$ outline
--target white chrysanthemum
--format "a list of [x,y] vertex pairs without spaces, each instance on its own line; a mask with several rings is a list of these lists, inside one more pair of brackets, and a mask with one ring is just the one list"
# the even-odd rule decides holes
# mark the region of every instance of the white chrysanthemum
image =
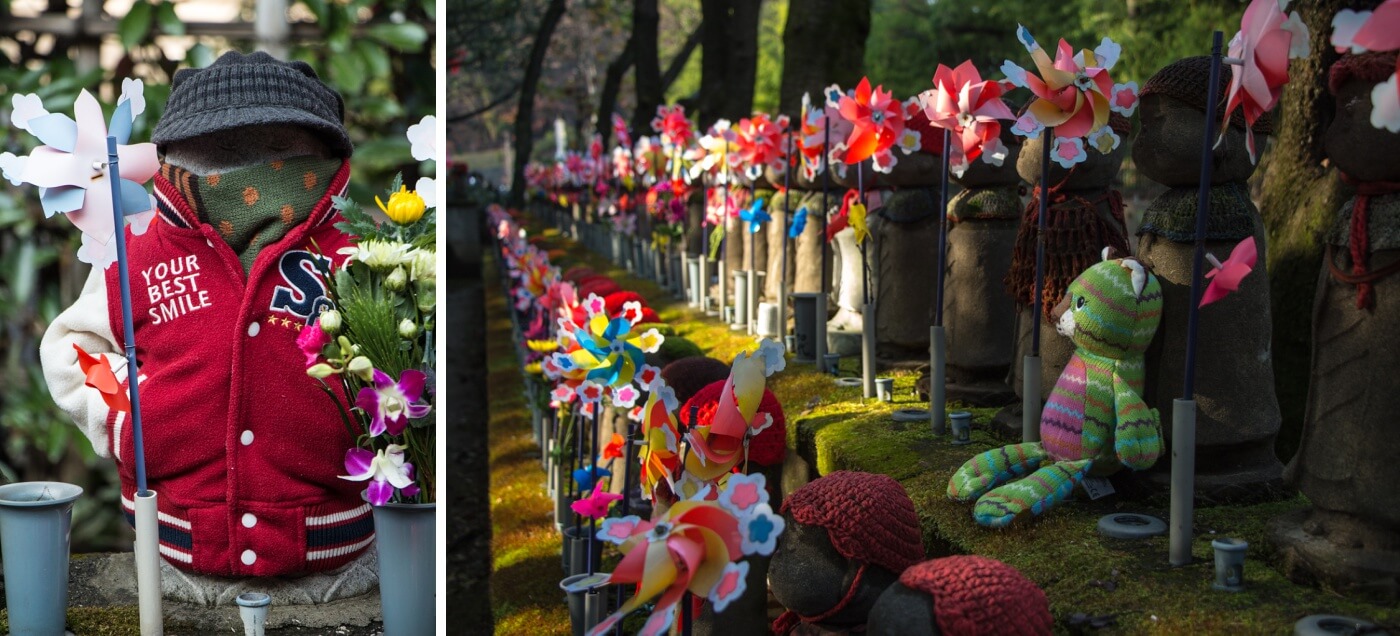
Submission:
[[411,246],[404,243],[392,241],[381,241],[372,239],[363,241],[357,245],[340,249],[338,253],[349,256],[351,260],[357,260],[366,264],[372,269],[385,272],[390,271],[397,267],[411,263]]
[[436,276],[436,264],[437,258],[434,252],[422,249],[412,250],[409,255],[410,274],[411,280],[429,283],[435,282]]

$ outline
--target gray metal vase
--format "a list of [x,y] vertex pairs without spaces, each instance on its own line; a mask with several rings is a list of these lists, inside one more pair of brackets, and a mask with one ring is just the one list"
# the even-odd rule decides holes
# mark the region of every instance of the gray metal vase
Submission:
[[435,633],[436,504],[390,504],[373,507],[384,632],[385,636],[415,636]]
[[63,636],[65,631],[69,576],[71,519],[74,502],[83,492],[82,487],[60,482],[23,482],[0,486],[0,551],[3,557],[6,600],[10,633],[16,636]]

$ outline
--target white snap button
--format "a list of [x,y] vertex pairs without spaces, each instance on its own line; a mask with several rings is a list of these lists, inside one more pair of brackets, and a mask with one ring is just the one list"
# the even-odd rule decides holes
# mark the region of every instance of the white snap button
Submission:
[[251,430],[246,430],[241,433],[240,439],[241,443],[245,446],[251,445],[255,436]]
[[257,518],[253,514],[249,513],[245,513],[241,519],[242,525],[246,528],[250,528],[254,527],[257,522]]
[[250,550],[244,550],[241,556],[241,560],[244,565],[250,566],[256,561],[257,557],[254,551]]
[[257,322],[251,322],[248,327],[247,332],[250,337],[254,337],[258,335],[260,331],[260,324]]

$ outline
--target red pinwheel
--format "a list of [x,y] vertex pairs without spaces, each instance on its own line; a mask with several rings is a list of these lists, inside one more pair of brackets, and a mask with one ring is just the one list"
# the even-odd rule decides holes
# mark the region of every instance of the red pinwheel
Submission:
[[1309,53],[1309,35],[1307,27],[1296,11],[1289,15],[1283,14],[1289,0],[1252,0],[1244,14],[1240,30],[1230,41],[1229,56],[1243,61],[1232,73],[1225,110],[1222,115],[1221,140],[1229,129],[1228,122],[1235,109],[1243,108],[1246,125],[1246,146],[1252,162],[1258,160],[1252,129],[1254,122],[1277,103],[1284,85],[1288,83],[1288,65],[1290,59],[1307,57]]
[[852,125],[851,133],[844,141],[844,151],[840,159],[848,164],[855,164],[874,157],[874,166],[877,171],[888,172],[896,162],[890,151],[904,129],[903,111],[899,102],[893,98],[893,94],[879,86],[872,90],[868,78],[863,78],[852,95],[842,95],[839,104],[839,111],[842,117]]
[[678,147],[683,148],[688,145],[694,136],[693,130],[689,121],[686,117],[684,107],[679,105],[669,106],[658,106],[657,115],[652,122],[652,126],[655,131],[661,134],[663,144],[669,147]]
[[965,61],[954,70],[939,64],[933,78],[934,88],[920,94],[919,99],[924,113],[933,126],[948,130],[957,140],[952,146],[950,166],[954,173],[961,177],[971,161],[982,156],[984,149],[990,147],[994,152],[1000,145],[1001,119],[1012,120],[1016,117],[1001,99],[1001,85],[993,81],[984,81],[971,61]]
[[787,116],[781,115],[774,119],[763,113],[755,113],[752,117],[740,120],[737,127],[738,141],[738,163],[746,167],[747,172],[760,171],[765,167],[782,171],[787,154],[783,142],[783,135],[787,131],[789,123]]
[[1257,248],[1254,237],[1248,237],[1234,247],[1229,257],[1223,262],[1218,261],[1213,255],[1206,255],[1215,269],[1205,273],[1205,277],[1212,280],[1202,296],[1199,307],[1204,307],[1223,298],[1237,289],[1244,278],[1251,273],[1257,261]]

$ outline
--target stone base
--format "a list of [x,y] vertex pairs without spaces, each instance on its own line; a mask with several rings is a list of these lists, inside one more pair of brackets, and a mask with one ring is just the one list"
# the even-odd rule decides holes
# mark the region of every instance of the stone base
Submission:
[[[267,629],[298,628],[298,634],[369,634],[382,617],[377,585],[373,583],[360,595],[318,604],[296,604],[298,598],[306,597],[306,590],[296,591],[299,583],[313,577],[309,576],[302,579],[246,579],[237,582],[238,592],[257,591],[273,595],[273,602],[267,618]],[[134,559],[131,552],[106,554],[74,555],[70,568],[70,607],[135,608],[138,604]],[[172,600],[167,588],[163,612],[168,633],[239,633],[243,631],[239,610],[230,597],[224,606],[202,605]],[[163,589],[171,585],[171,567],[162,563]],[[349,567],[363,566],[364,558]],[[370,573],[376,568],[371,556]],[[325,589],[313,593],[325,595]]]
[[843,357],[853,356],[858,357],[862,354],[862,342],[863,334],[859,331],[834,330],[828,327],[827,336],[827,353],[839,355]]
[[1279,551],[1280,570],[1295,582],[1312,585],[1321,585],[1346,596],[1392,604],[1400,600],[1400,549],[1395,532],[1373,528],[1358,518],[1305,508],[1274,519],[1269,525],[1270,538]]

